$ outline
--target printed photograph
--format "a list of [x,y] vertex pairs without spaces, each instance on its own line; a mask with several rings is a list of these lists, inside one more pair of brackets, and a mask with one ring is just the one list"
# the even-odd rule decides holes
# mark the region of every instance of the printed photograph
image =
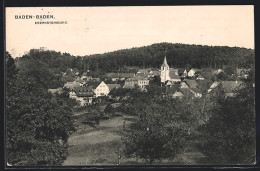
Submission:
[[6,94],[5,119],[5,161],[8,168],[24,166],[29,167],[56,166],[154,166],[229,165],[256,165],[256,125],[255,102],[255,66],[254,5],[194,5],[192,6],[119,6],[65,7],[5,7],[5,33],[6,37],[5,68],[5,90]]

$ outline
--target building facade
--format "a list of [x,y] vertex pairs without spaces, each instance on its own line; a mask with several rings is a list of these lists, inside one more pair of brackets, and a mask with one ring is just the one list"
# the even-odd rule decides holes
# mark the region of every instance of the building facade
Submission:
[[163,64],[161,66],[161,83],[165,83],[166,81],[170,80],[170,74],[169,76],[170,70],[168,63],[167,65],[166,55],[163,62]]

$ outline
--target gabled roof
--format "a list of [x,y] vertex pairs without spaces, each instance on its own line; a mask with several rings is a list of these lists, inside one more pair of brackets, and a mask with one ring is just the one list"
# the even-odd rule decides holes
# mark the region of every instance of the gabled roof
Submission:
[[105,77],[110,77],[112,78],[118,75],[115,73],[107,73],[106,72]]
[[73,89],[77,87],[80,87],[80,83],[79,83],[75,81],[71,82],[68,82],[64,84],[64,87],[69,88],[73,88]]
[[200,89],[196,88],[189,88],[196,93],[201,93]]
[[172,94],[173,94],[179,89],[180,85],[173,85],[169,87],[166,87],[166,94],[169,94],[167,95]]
[[197,80],[196,83],[197,83],[197,87],[202,93],[206,93],[212,84],[213,84],[212,81],[208,80]]
[[186,69],[182,72],[181,76],[184,77],[186,77],[188,73],[187,73]]
[[199,73],[197,78],[203,78],[204,80],[204,77],[200,74]]
[[87,87],[91,87],[92,89],[96,89],[101,83],[101,81],[96,81],[98,82],[89,82],[87,83]]
[[150,70],[148,69],[139,69],[137,72],[137,74],[142,73],[148,74]]
[[185,96],[193,95],[189,88],[179,88],[179,89],[183,94]]
[[117,88],[121,87],[120,84],[106,84],[109,88],[111,91],[113,88]]
[[151,72],[155,75],[160,75],[161,74],[160,71],[153,71]]
[[135,76],[135,73],[119,73],[119,78],[130,78]]
[[186,82],[189,87],[192,88],[197,88],[197,84],[195,80],[186,79],[184,82]]
[[137,73],[135,77],[138,77],[140,79],[147,78],[148,77],[148,73]]
[[185,69],[186,68],[178,68],[178,72],[179,74],[183,74],[183,73]]
[[82,83],[86,83],[86,81],[82,79],[76,79],[77,82]]
[[136,81],[140,80],[148,80],[147,74],[146,76],[142,75],[137,75],[133,78],[131,79]]
[[164,63],[160,66],[163,67],[169,67],[168,63],[167,65],[166,55],[163,62]]
[[197,71],[193,68],[191,69],[186,73],[193,72],[195,73]]
[[175,71],[171,71],[170,69],[169,75],[171,79],[180,79],[180,76],[175,74]]
[[173,71],[177,73],[178,75],[178,70],[180,69],[174,68],[176,69],[172,68],[169,68],[170,71]]

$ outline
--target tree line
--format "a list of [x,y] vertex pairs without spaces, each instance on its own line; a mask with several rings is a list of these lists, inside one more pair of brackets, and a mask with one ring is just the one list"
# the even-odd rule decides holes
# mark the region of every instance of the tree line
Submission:
[[125,125],[121,133],[123,145],[122,153],[128,158],[133,158],[143,159],[150,164],[159,164],[163,159],[172,160],[182,155],[185,150],[192,147],[191,144],[204,154],[205,158],[196,164],[211,164],[215,165],[222,164],[254,164],[256,157],[256,147],[255,108],[255,87],[253,86],[254,80],[253,72],[250,72],[249,78],[245,80],[245,86],[239,90],[235,90],[236,97],[225,97],[224,89],[220,84],[212,94],[201,98],[196,99],[189,96],[178,99],[167,98],[163,98],[161,92],[163,91],[161,87],[152,86],[148,88],[148,92],[141,92],[136,89],[131,91],[123,91],[123,89],[119,89],[112,92],[112,96],[122,94],[129,96],[129,98],[119,110],[135,117],[130,125]]
[[16,58],[19,67],[19,61],[26,60],[38,60],[46,64],[55,72],[65,72],[69,68],[77,68],[81,73],[88,70],[102,73],[124,71],[129,67],[150,68],[150,67],[159,68],[165,55],[167,56],[167,60],[170,67],[181,68],[189,67],[200,68],[223,68],[226,66],[231,66],[235,68],[250,68],[247,64],[252,65],[254,64],[254,57],[255,53],[253,49],[249,49],[237,47],[217,46],[210,46],[164,43],[157,43],[149,46],[137,47],[139,48],[124,49],[107,53],[82,56],[74,56],[67,53],[63,53],[52,51],[43,51],[35,49],[31,49],[28,53],[22,56],[22,58]]

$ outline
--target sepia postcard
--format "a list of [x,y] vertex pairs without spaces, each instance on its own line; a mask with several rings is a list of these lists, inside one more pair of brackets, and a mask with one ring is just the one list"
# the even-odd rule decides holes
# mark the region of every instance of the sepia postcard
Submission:
[[6,47],[5,58],[6,77],[5,136],[5,157],[6,167],[77,166],[182,166],[213,165],[217,166],[234,165],[256,165],[255,69],[254,5],[187,5],[185,6],[124,6],[38,7],[5,7],[5,43]]

